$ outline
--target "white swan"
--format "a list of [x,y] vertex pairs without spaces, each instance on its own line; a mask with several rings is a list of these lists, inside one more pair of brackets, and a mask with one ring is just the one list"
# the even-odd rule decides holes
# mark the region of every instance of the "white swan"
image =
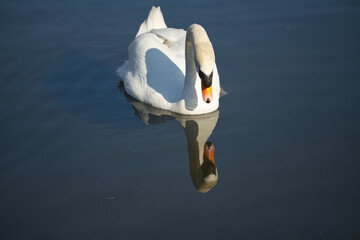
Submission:
[[220,87],[219,77],[215,61],[215,55],[212,45],[204,28],[197,24],[192,24],[187,31],[180,29],[167,28],[160,7],[152,7],[147,18],[141,25],[135,38],[128,48],[129,59],[118,69],[118,73],[124,82],[124,88],[128,94],[139,100],[155,107],[182,114],[194,115],[207,113],[215,111],[219,107]]

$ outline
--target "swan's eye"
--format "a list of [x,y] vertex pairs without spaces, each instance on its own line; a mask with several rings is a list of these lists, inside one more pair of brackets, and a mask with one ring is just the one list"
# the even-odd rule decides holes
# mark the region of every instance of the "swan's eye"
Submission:
[[211,150],[213,145],[212,142],[207,142],[206,145],[209,150]]
[[204,74],[200,69],[199,71],[199,76],[202,80],[205,87],[210,87],[212,84],[213,73],[212,71],[210,75],[208,75]]

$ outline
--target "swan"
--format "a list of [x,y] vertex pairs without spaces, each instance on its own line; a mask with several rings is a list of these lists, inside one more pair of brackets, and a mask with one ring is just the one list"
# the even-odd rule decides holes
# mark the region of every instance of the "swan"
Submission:
[[135,38],[129,46],[128,51],[129,59],[117,70],[118,74],[122,80],[126,92],[133,97],[141,101],[154,107],[177,113],[189,115],[195,115],[209,113],[217,110],[219,106],[220,88],[219,76],[215,60],[214,50],[209,38],[204,28],[198,24],[193,24],[188,27],[187,31],[180,29],[168,28],[164,21],[163,15],[160,8],[153,6],[147,18],[140,26]]

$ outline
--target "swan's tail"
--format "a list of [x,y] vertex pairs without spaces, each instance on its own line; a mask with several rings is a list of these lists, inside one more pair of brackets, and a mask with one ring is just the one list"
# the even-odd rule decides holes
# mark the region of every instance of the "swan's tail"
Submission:
[[160,7],[155,7],[153,6],[149,13],[148,17],[145,20],[140,26],[138,31],[136,35],[136,37],[143,33],[145,33],[153,29],[156,29],[167,28],[167,27],[164,21],[163,15],[161,11]]

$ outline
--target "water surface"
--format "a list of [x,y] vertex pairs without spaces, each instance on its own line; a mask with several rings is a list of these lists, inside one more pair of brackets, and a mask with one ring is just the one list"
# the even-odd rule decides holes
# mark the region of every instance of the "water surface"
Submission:
[[3,1],[0,8],[0,111],[1,136],[0,141],[0,239],[260,239],[356,239],[360,237],[359,201],[360,113],[360,44],[360,5],[354,1],[220,1],[156,1],[161,5],[168,27],[185,28],[196,21],[206,28],[214,46],[222,87],[229,93],[220,100],[220,110],[204,122],[213,124],[208,140],[215,146],[217,182],[207,193],[200,193],[192,169],[193,156],[202,155],[199,140],[190,133],[207,129],[199,119],[185,119],[178,116],[162,116],[129,100],[120,87],[116,70],[127,58],[127,48],[152,5],[147,1]]

